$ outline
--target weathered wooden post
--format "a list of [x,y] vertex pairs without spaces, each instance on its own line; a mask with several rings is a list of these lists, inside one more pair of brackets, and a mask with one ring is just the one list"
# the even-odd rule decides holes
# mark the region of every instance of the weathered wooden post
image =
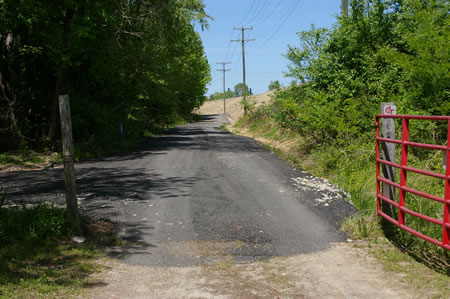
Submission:
[[[382,120],[381,129],[382,137],[386,138],[395,139],[396,136],[395,131],[395,122],[393,118],[383,118]],[[382,142],[382,156],[383,160],[384,160],[396,163],[396,143]],[[396,182],[395,169],[393,166],[382,164],[382,171],[384,178],[385,178],[393,182]],[[396,107],[394,103],[390,102],[382,102],[381,105],[381,114],[385,114],[396,115]],[[395,188],[389,184],[383,183],[382,187],[383,195],[395,202]],[[386,214],[392,217],[393,215],[393,210],[391,205],[383,201],[382,202],[382,211]]]
[[64,177],[66,196],[66,202],[68,211],[69,219],[76,233],[80,234],[80,223],[78,209],[78,204],[76,192],[76,182],[74,170],[73,148],[72,129],[71,116],[70,112],[69,99],[69,95],[59,95],[59,105],[61,124],[62,145],[64,164]]

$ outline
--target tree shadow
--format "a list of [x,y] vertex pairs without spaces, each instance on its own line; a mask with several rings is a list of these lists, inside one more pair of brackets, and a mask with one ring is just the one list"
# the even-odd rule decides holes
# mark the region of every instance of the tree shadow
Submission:
[[[165,177],[141,165],[149,165],[149,161],[154,157],[167,154],[170,149],[191,151],[195,150],[202,151],[237,152],[250,153],[264,150],[253,140],[243,146],[240,138],[220,129],[220,124],[211,127],[211,122],[217,122],[217,116],[201,116],[202,122],[208,124],[202,127],[202,123],[195,125],[188,125],[171,129],[163,136],[148,138],[140,142],[133,150],[104,158],[76,163],[75,168],[77,180],[77,192],[81,208],[84,214],[95,220],[104,220],[115,224],[118,239],[105,247],[109,256],[122,260],[131,255],[149,253],[149,249],[157,246],[146,240],[151,240],[150,236],[155,228],[147,223],[132,221],[121,215],[121,208],[128,203],[149,203],[156,198],[160,200],[189,196],[188,190],[204,178],[198,176],[190,177],[175,176]],[[12,205],[33,204],[44,202],[59,205],[65,205],[65,196],[63,176],[63,169],[58,168],[50,170],[18,171],[0,174],[0,185],[7,186],[8,203]],[[83,251],[68,256],[58,247],[51,248],[50,256],[44,259],[36,258],[43,252],[50,253],[46,248],[36,248],[39,252],[33,253],[25,259],[16,261],[15,272],[7,277],[5,281],[34,280],[46,276],[56,285],[75,285],[79,279],[84,280],[95,270],[89,269],[82,270],[80,264],[85,257]],[[64,276],[58,277],[59,269],[67,269],[75,279]],[[29,274],[25,268],[30,265],[30,258],[34,272]],[[96,282],[82,287],[95,287],[104,283]],[[120,234],[123,229],[126,233]]]
[[[170,129],[166,135],[142,140],[133,150],[101,159],[87,161],[76,163],[75,167],[78,193],[82,199],[87,200],[101,196],[108,196],[139,199],[149,190],[170,190],[172,185],[188,184],[193,182],[193,179],[181,178],[162,178],[145,168],[134,168],[129,166],[132,162],[136,164],[142,159],[142,164],[148,164],[153,155],[165,155],[170,150],[207,151],[241,153],[245,154],[265,151],[258,143],[251,138],[236,136],[217,128],[212,130],[210,126],[201,127],[204,122],[217,122],[217,115],[205,115],[201,117],[202,123],[195,125],[187,125]],[[65,201],[63,174],[63,169],[53,169],[51,170],[27,171],[18,171],[0,174],[0,185],[6,186],[9,200],[17,204],[44,201],[64,205]]]

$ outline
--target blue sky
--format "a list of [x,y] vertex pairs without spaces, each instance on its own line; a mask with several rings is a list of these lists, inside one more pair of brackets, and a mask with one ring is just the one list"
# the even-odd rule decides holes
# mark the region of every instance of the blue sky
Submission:
[[245,39],[255,39],[255,41],[247,42],[245,47],[246,53],[246,82],[255,95],[267,91],[270,81],[278,80],[284,85],[288,85],[291,79],[284,77],[283,72],[287,70],[288,60],[282,56],[287,52],[287,45],[298,45],[298,37],[295,32],[309,29],[313,23],[318,27],[326,27],[331,28],[336,22],[336,17],[340,11],[340,0],[204,0],[207,14],[215,19],[210,21],[210,28],[200,33],[208,60],[211,66],[212,81],[208,86],[208,95],[223,90],[222,73],[216,70],[222,68],[216,62],[232,62],[226,67],[231,69],[226,75],[226,88],[233,89],[234,85],[242,82],[242,65],[241,42],[230,42],[231,39],[241,39],[241,31],[233,30],[233,27],[248,27],[253,26],[253,30],[245,31]]

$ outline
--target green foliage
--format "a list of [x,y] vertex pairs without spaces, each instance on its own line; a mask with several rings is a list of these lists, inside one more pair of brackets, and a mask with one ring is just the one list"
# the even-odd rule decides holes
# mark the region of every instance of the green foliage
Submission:
[[281,84],[280,84],[279,80],[274,80],[276,81],[271,81],[269,84],[268,89],[272,91],[277,90],[279,90],[281,88]]
[[120,143],[119,123],[124,123],[127,129],[127,141],[136,138],[149,128],[165,126],[179,117],[189,118],[192,109],[201,105],[205,99],[206,85],[210,79],[210,70],[199,35],[195,30],[196,23],[207,28],[209,18],[201,0],[156,2],[151,0],[127,1],[65,1],[7,0],[0,2],[0,84],[2,92],[0,103],[0,150],[16,149],[26,135],[30,148],[43,147],[53,148],[52,143],[58,140],[59,125],[56,95],[70,94],[74,139],[80,149],[101,152],[109,143]]
[[66,209],[54,207],[42,203],[32,207],[23,206],[19,207],[7,207],[0,204],[0,297],[15,298],[56,297],[66,297],[77,295],[83,286],[88,275],[98,270],[98,266],[94,266],[94,262],[101,254],[95,247],[87,246],[76,248],[65,242],[71,235]]
[[406,6],[400,22],[394,31],[402,38],[402,49],[388,45],[380,51],[380,55],[388,62],[402,69],[402,73],[406,78],[403,104],[406,112],[423,111],[436,115],[450,115],[449,91],[450,87],[450,63],[448,46],[450,42],[450,20],[448,16],[450,5],[448,1],[432,1],[429,5],[417,0],[410,0]]
[[0,245],[7,246],[15,244],[26,244],[30,246],[42,245],[49,241],[52,241],[70,235],[70,226],[68,222],[66,209],[52,207],[44,204],[40,204],[31,208],[23,206],[19,207],[0,208]]
[[11,156],[7,154],[0,154],[0,164],[21,164],[21,161],[20,161],[14,157]]
[[[243,87],[243,83],[239,83],[234,86],[234,93],[236,97],[240,97],[243,96],[244,89]],[[246,95],[251,95],[252,93],[248,86],[246,86]]]
[[300,45],[296,47],[288,45],[288,53],[284,56],[292,62],[288,67],[288,76],[292,77],[302,82],[312,79],[313,70],[312,68],[314,63],[319,57],[323,53],[323,49],[328,39],[328,30],[323,28],[316,28],[315,25],[311,25],[311,29],[308,31],[302,31],[297,33],[300,39]]
[[[351,2],[351,16],[341,18],[336,26],[330,31],[312,26],[311,30],[298,33],[301,42],[296,46],[289,46],[286,56],[291,62],[288,74],[298,82],[305,82],[300,85],[296,84],[276,94],[273,117],[279,121],[282,126],[296,130],[318,144],[338,144],[345,145],[354,138],[368,137],[368,133],[372,131],[374,115],[378,113],[380,102],[392,101],[397,104],[399,113],[416,114],[450,115],[448,95],[450,81],[449,68],[449,24],[448,11],[449,5],[447,1],[433,1],[429,3],[417,0],[399,1],[371,1],[355,0]],[[429,138],[429,131],[433,132],[434,142],[442,143],[445,137],[444,126],[430,127],[428,123],[423,129],[418,128],[417,138]]]
[[225,92],[225,94],[222,92],[217,92],[209,96],[209,100],[214,100],[218,99],[231,98],[236,96],[234,92],[230,90],[229,90]]
[[256,101],[254,97],[252,96],[247,96],[240,101],[240,105],[244,108],[245,113],[253,111],[256,105]]

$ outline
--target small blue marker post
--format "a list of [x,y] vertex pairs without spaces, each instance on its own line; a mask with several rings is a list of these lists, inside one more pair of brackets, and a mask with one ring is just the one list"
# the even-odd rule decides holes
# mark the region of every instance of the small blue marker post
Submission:
[[120,127],[121,141],[123,140],[124,134],[124,130],[122,121],[120,121]]

